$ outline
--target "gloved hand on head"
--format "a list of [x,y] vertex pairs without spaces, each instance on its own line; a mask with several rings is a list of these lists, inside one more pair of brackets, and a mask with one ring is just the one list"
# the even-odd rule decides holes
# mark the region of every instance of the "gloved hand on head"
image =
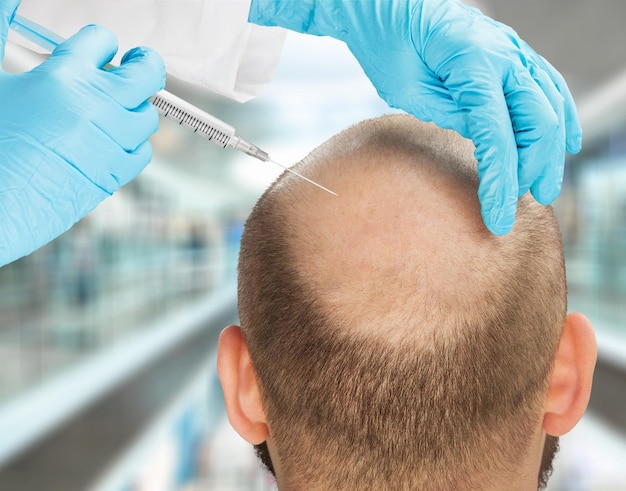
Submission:
[[372,0],[356,1],[328,0],[252,0],[249,21],[263,25],[278,25],[298,32],[330,36],[344,41],[355,56],[383,99],[391,106],[407,111],[422,120],[435,122],[438,126],[456,131],[474,142],[480,180],[479,193],[484,223],[495,234],[506,234],[513,226],[518,196],[530,191],[541,204],[549,204],[558,196],[562,182],[565,151],[576,154],[581,148],[581,131],[573,99],[562,76],[511,29],[454,0]]
[[[158,128],[158,114],[146,99],[165,86],[165,69],[159,54],[147,48],[135,48],[126,53],[119,68],[102,70],[117,52],[117,41],[113,34],[103,28],[91,25],[84,28],[57,48],[47,60],[32,70],[21,74],[0,73],[0,228],[0,266],[29,253],[61,234],[119,188],[137,175],[151,159],[152,152],[148,137]],[[0,59],[4,59],[4,50],[9,26],[20,0],[3,0],[0,4]]]

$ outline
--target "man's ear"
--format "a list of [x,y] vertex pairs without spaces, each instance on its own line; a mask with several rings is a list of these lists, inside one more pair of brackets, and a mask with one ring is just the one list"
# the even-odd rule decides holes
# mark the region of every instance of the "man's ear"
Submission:
[[227,415],[232,426],[245,440],[254,445],[264,442],[268,436],[268,429],[265,417],[260,390],[247,347],[239,326],[231,325],[222,331],[219,340],[217,362],[218,373],[224,396]]
[[567,314],[564,324],[550,377],[543,422],[543,428],[546,433],[553,436],[560,436],[571,430],[578,422],[586,410],[590,397],[592,381],[597,355],[597,344],[591,323],[582,313]]

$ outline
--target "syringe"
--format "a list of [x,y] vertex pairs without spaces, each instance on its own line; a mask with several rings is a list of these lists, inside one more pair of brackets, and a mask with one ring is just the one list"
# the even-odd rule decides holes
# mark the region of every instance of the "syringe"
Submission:
[[[268,153],[240,137],[235,135],[235,128],[184,100],[165,90],[161,90],[149,99],[155,107],[164,117],[168,117],[189,128],[195,133],[224,148],[230,146],[264,162],[270,162],[292,173],[325,191],[335,195],[335,193],[295,171],[271,159]],[[15,15],[10,27],[21,36],[46,50],[51,52],[66,39],[44,27],[19,15]]]

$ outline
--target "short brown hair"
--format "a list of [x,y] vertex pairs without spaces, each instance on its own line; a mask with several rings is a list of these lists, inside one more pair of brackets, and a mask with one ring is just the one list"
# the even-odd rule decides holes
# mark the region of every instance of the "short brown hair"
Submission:
[[[349,190],[363,188],[360,205],[373,211],[396,205],[393,216],[405,214],[430,226],[419,227],[420,243],[403,226],[390,242],[388,230],[377,251],[366,251],[362,276],[359,267],[344,267],[327,256],[334,236],[323,229],[332,214],[319,212],[317,205],[324,200],[341,200],[348,190],[336,198],[314,195],[317,190],[284,174],[259,200],[245,225],[239,261],[239,312],[243,331],[260,385],[272,440],[285,472],[304,484],[340,489],[462,489],[478,485],[473,479],[494,472],[514,478],[518,457],[524,452],[541,416],[541,405],[566,310],[566,289],[560,230],[550,207],[539,206],[530,196],[520,197],[515,228],[505,237],[492,236],[480,222],[475,164],[471,144],[456,134],[402,115],[367,120],[333,137],[297,165],[299,171]],[[427,216],[431,212],[413,201],[431,189],[439,194],[440,206],[454,231]],[[339,244],[349,261],[360,240],[356,233]],[[450,206],[474,219],[472,227],[455,229],[457,218]],[[398,195],[387,201],[375,192],[388,186]],[[340,223],[360,220],[347,215],[332,218]],[[328,204],[341,210],[341,201]]]

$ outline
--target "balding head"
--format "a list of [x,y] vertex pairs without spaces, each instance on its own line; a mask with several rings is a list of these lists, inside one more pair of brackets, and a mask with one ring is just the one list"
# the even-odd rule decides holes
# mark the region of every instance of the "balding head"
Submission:
[[247,223],[242,241],[239,269],[239,305],[242,328],[259,381],[273,446],[286,474],[299,482],[331,488],[466,489],[481,475],[496,467],[516,478],[516,463],[537,428],[551,364],[566,310],[565,278],[560,233],[550,208],[540,206],[528,197],[521,197],[514,231],[500,238],[487,232],[480,217],[473,146],[456,134],[399,114],[364,122],[330,139],[297,165],[297,170],[338,193],[336,198],[286,173],[259,200]]

